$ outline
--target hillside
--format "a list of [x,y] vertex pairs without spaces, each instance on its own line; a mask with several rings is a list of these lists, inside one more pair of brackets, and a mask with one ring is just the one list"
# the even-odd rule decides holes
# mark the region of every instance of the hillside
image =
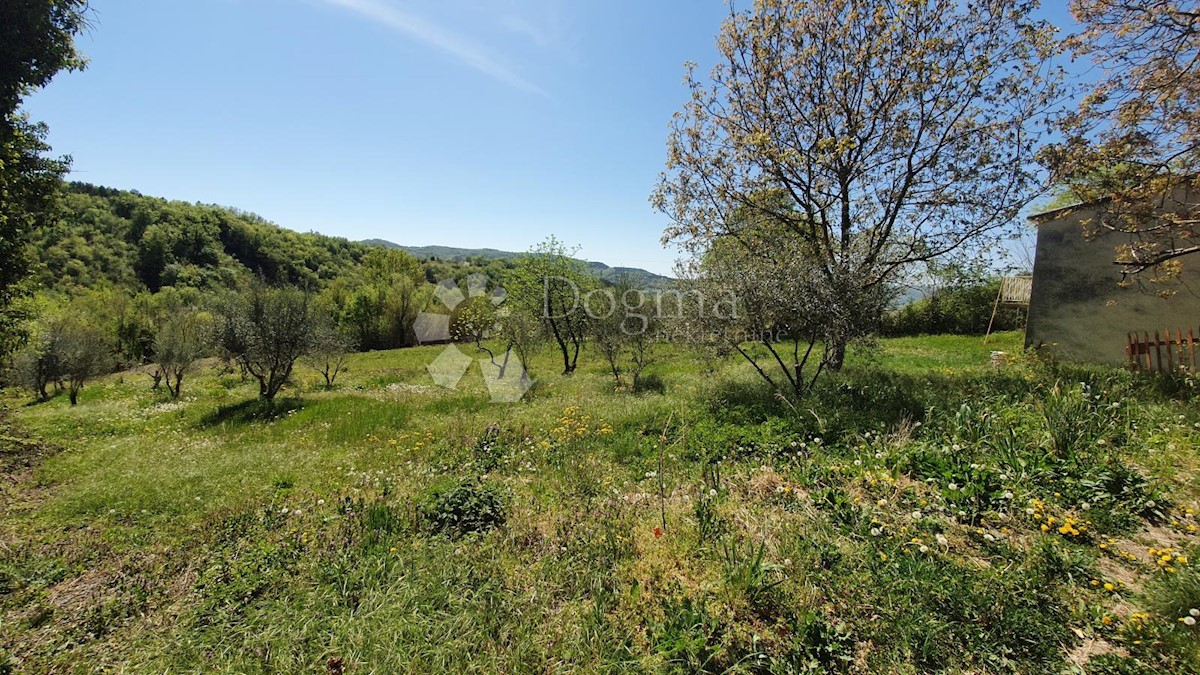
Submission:
[[254,214],[227,207],[173,201],[82,183],[69,183],[61,200],[59,218],[50,226],[31,232],[32,249],[38,263],[38,280],[43,288],[65,290],[110,286],[153,291],[164,286],[186,286],[203,289],[228,288],[255,276],[272,283],[317,287],[357,266],[370,247],[343,238],[292,231],[271,223]]
[[[380,239],[369,239],[358,242],[362,244],[402,249],[422,260],[464,261],[481,260],[511,260],[527,255],[526,253],[505,251],[490,248],[470,249],[433,245],[429,246],[407,246]],[[640,268],[620,267],[611,267],[601,262],[584,261],[595,276],[605,281],[614,282],[623,277],[629,279],[634,285],[644,288],[662,288],[670,284],[672,279]]]
[[[273,284],[288,284],[317,289],[354,271],[373,247],[399,248],[426,262],[427,281],[435,282],[446,276],[462,277],[471,272],[497,273],[525,254],[487,249],[461,249],[446,247],[404,247],[382,240],[354,241],[313,232],[299,232],[276,225],[257,215],[232,207],[175,201],[75,181],[67,185],[59,205],[59,216],[52,225],[31,232],[31,250],[37,264],[37,280],[42,288],[67,292],[104,287],[154,291],[167,285],[212,290],[235,287],[257,277]],[[661,288],[671,280],[644,270],[612,267],[596,262],[588,262],[589,270],[607,282],[627,274],[637,285]],[[446,266],[450,261],[464,262],[468,265]]]

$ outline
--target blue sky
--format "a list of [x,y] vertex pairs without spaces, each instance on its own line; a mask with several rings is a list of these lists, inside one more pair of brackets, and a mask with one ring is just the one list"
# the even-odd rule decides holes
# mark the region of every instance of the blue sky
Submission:
[[[524,250],[551,234],[580,247],[580,257],[668,274],[676,254],[658,244],[666,219],[652,210],[647,200],[665,160],[666,123],[685,100],[683,62],[694,59],[706,72],[715,57],[714,37],[728,8],[717,0],[92,0],[94,28],[78,41],[91,62],[86,71],[61,75],[26,103],[32,117],[48,122],[54,150],[74,156],[74,179],[175,199],[237,206],[293,229],[362,239],[381,238],[401,243]],[[1054,0],[1044,13],[1062,27],[1070,22]]]

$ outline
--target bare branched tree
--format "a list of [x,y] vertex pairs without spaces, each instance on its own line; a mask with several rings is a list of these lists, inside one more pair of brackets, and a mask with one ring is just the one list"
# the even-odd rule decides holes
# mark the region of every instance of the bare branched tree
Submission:
[[348,356],[356,347],[355,340],[328,320],[317,321],[314,328],[311,348],[305,358],[308,364],[322,374],[326,389],[332,389],[339,374],[345,370]]

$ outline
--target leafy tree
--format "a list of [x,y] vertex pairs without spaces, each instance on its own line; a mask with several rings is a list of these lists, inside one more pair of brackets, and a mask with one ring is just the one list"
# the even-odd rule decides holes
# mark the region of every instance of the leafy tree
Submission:
[[1064,140],[1046,148],[1042,157],[1058,182],[1065,184],[1078,201],[1103,204],[1102,214],[1086,223],[1086,233],[1116,232],[1128,236],[1113,255],[1126,278],[1151,270],[1156,281],[1177,278],[1183,258],[1200,251],[1200,198],[1200,109],[1200,6],[1175,0],[1072,0],[1069,8],[1084,30],[1065,41],[1076,57],[1091,58],[1101,70],[1091,91],[1062,125]]
[[452,311],[450,319],[450,328],[451,338],[456,341],[473,343],[478,349],[484,349],[483,341],[493,333],[497,323],[497,309],[489,296],[477,296],[463,301]]
[[[732,13],[717,42],[723,58],[707,82],[688,71],[691,99],[676,117],[669,139],[668,163],[652,201],[675,221],[663,237],[701,256],[720,238],[741,236],[737,228],[755,219],[730,217],[741,209],[771,222],[801,242],[826,290],[826,298],[863,297],[872,288],[885,286],[907,266],[992,242],[1011,226],[1041,185],[1033,159],[1039,136],[1037,125],[1060,92],[1048,61],[1055,51],[1054,28],[1029,16],[1036,3],[1031,0],[757,0],[752,9]],[[846,348],[843,336],[828,346],[827,367],[840,369]]]
[[502,341],[505,346],[505,357],[499,367],[498,376],[504,378],[511,360],[510,355],[515,356],[527,373],[531,367],[530,356],[544,338],[541,322],[536,316],[520,310],[515,304],[511,305],[506,303],[498,308],[495,314],[496,322],[494,329],[496,338]]
[[[880,332],[888,336],[906,336],[940,334],[983,335],[986,331],[1001,283],[1000,278],[985,278],[950,287],[937,289],[928,296],[916,300],[901,308],[886,314]],[[999,331],[1020,329],[1025,325],[1025,311],[1015,307],[1000,307],[996,315],[994,330]]]
[[376,248],[367,253],[363,260],[363,275],[366,281],[378,291],[378,300],[383,322],[383,346],[388,348],[410,346],[416,343],[412,327],[416,317],[428,301],[428,295],[423,283],[424,276],[423,267],[413,256],[400,249]]
[[13,369],[16,381],[35,395],[39,401],[47,401],[51,396],[47,389],[50,384],[60,380],[62,376],[61,351],[61,331],[49,330],[47,325],[35,329],[27,342],[13,357]]
[[279,390],[289,382],[295,362],[312,351],[314,322],[308,295],[294,288],[274,289],[258,286],[234,299],[226,311],[218,328],[222,349],[239,363],[243,370],[258,381],[260,398],[269,402],[273,401]]
[[322,295],[324,306],[337,317],[336,321],[354,340],[360,349],[385,349],[408,346],[416,343],[413,327],[416,317],[429,301],[430,289],[424,282],[423,266],[411,255],[399,249],[375,248],[366,253],[358,270],[333,282]]
[[529,255],[520,259],[505,281],[512,313],[519,313],[540,323],[545,333],[554,340],[560,351],[564,366],[563,375],[570,375],[576,370],[580,350],[587,337],[589,326],[589,318],[582,304],[584,295],[595,286],[595,279],[587,274],[584,264],[570,256],[571,252],[558,240],[552,236],[530,251]]
[[0,10],[0,110],[6,117],[14,112],[28,92],[45,86],[61,70],[83,68],[84,61],[75,48],[74,38],[85,26],[86,0],[24,0],[5,4]]
[[108,371],[113,365],[110,334],[94,322],[83,316],[75,315],[67,315],[57,318],[49,327],[54,336],[52,340],[58,353],[57,359],[62,377],[67,380],[69,400],[73,407],[78,401],[78,395],[87,381]]
[[217,290],[239,288],[259,279],[271,284],[317,289],[339,278],[357,276],[362,260],[373,247],[339,238],[282,229],[253,214],[226,207],[169,201],[129,192],[71,182],[60,201],[60,217],[50,218],[32,230],[32,240],[39,264],[38,280],[48,286],[93,288],[114,285],[136,291],[166,287]]
[[116,351],[119,358],[129,365],[140,365],[150,362],[154,354],[155,318],[152,307],[154,295],[143,292],[133,297],[132,301],[121,306],[116,313],[114,330],[116,343]]
[[204,355],[208,348],[208,335],[210,331],[211,316],[197,309],[189,307],[169,314],[160,321],[154,339],[154,354],[159,370],[163,374],[170,395],[174,398],[180,397],[182,379],[193,363]]
[[857,283],[833,285],[818,255],[811,254],[810,244],[775,222],[759,220],[745,223],[739,228],[739,239],[717,239],[699,260],[690,261],[681,270],[682,288],[676,309],[663,301],[665,315],[682,316],[682,328],[691,340],[713,347],[718,353],[735,352],[753,366],[756,372],[779,393],[799,398],[805,396],[824,373],[841,364],[838,349],[869,336],[875,329],[892,292],[890,285]]
[[29,259],[25,247],[29,232],[51,219],[62,176],[68,168],[68,160],[47,158],[46,125],[31,122],[20,110],[22,99],[33,90],[43,87],[61,70],[83,68],[84,62],[75,49],[74,37],[84,26],[85,0],[30,0],[18,2],[7,2],[0,6],[0,260],[5,261],[0,267],[0,354],[6,354],[15,346],[20,327],[27,314],[20,300],[30,289],[23,283],[29,270]]

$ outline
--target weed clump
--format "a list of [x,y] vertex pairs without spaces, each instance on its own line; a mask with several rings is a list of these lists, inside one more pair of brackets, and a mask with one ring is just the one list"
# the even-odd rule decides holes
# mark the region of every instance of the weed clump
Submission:
[[419,515],[431,532],[460,536],[476,532],[485,532],[504,525],[507,518],[507,497],[498,485],[472,479],[447,488],[434,489],[418,506]]

